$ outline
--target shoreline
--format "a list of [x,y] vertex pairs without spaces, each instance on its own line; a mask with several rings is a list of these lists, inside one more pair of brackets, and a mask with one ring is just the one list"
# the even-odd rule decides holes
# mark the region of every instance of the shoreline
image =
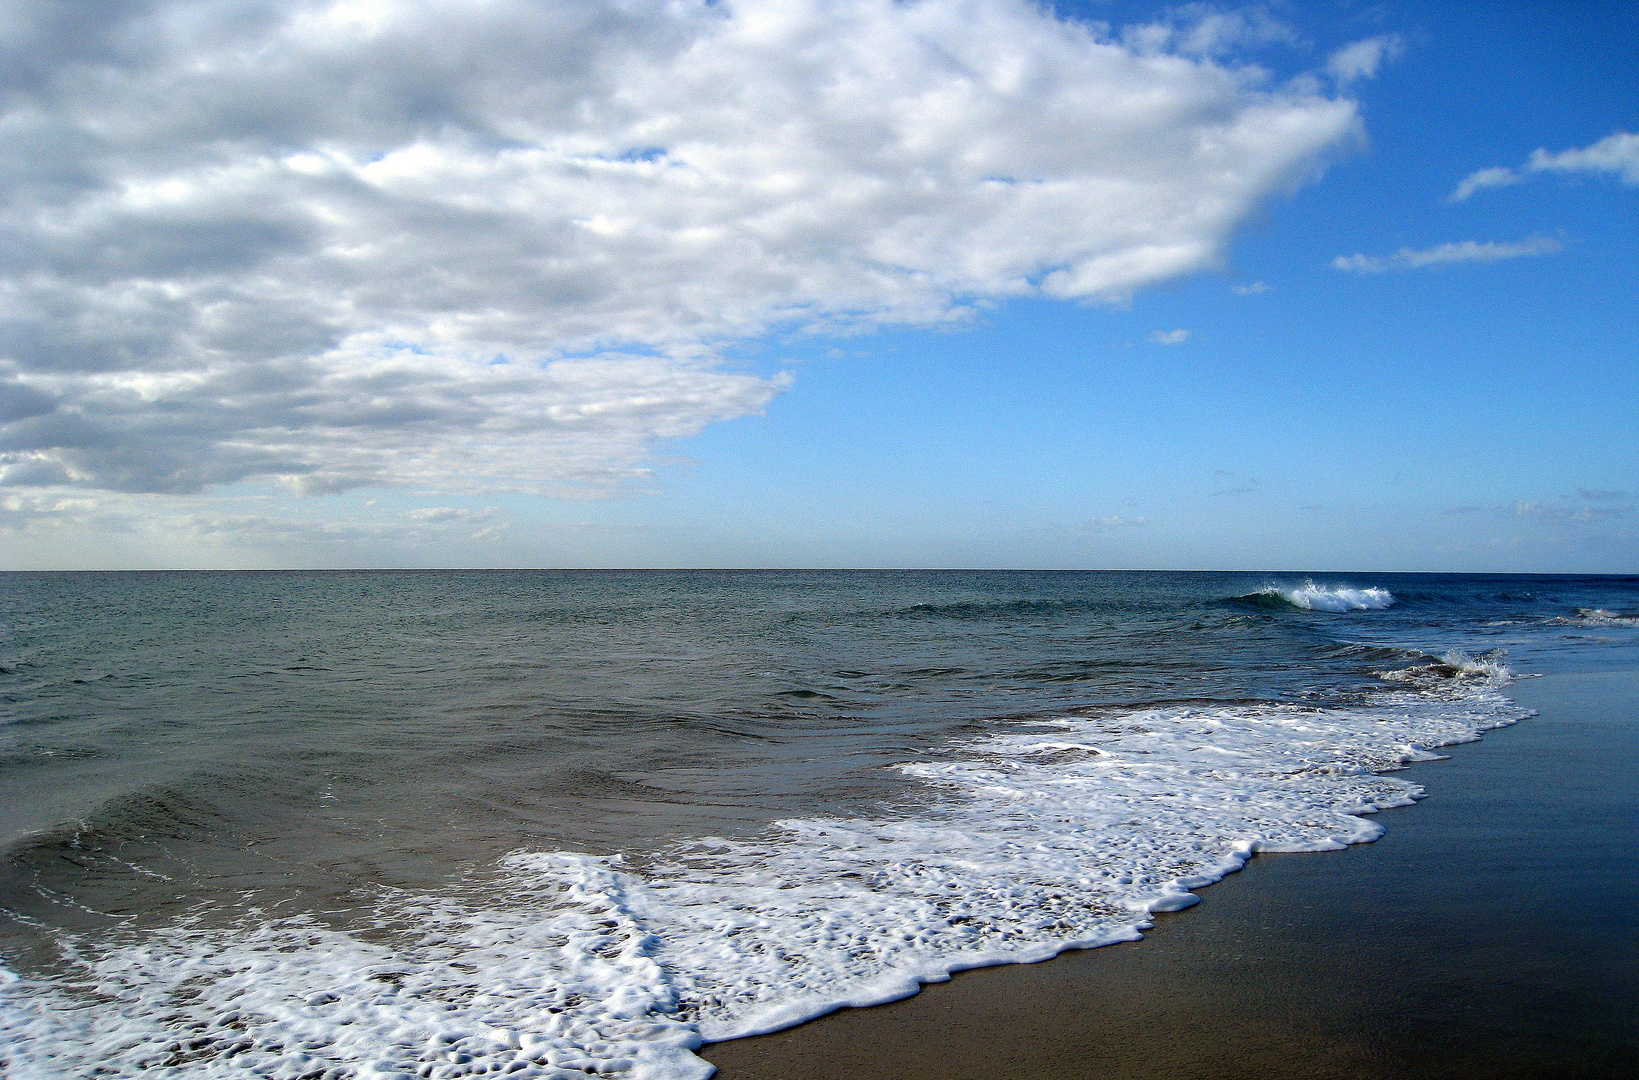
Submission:
[[1639,774],[1639,671],[1548,675],[1510,686],[1510,697],[1539,715],[1397,773],[1425,786],[1429,796],[1414,807],[1381,811],[1384,838],[1340,852],[1258,855],[1242,870],[1203,890],[1201,905],[1159,916],[1143,942],[1069,951],[1042,963],[972,969],[905,999],[865,1009],[845,1009],[781,1032],[706,1045],[700,1052],[726,1080],[940,1080],[1019,1075],[1055,1080],[1176,1078],[1383,1080],[1390,1077],[1599,1078],[1617,1075],[1639,1052],[1639,825],[1629,778]]

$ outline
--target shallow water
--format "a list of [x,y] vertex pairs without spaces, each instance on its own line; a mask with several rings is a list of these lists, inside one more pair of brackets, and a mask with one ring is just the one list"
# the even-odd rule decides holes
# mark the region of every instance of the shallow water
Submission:
[[469,1074],[699,1076],[698,1040],[778,1027],[832,1007],[893,997],[947,970],[1123,938],[1260,849],[1320,849],[1374,837],[1367,811],[1417,798],[1415,786],[1376,773],[1520,716],[1498,691],[1513,672],[1631,666],[1639,640],[1639,578],[1011,572],[433,572],[0,575],[0,836],[5,839],[3,956],[20,978],[3,992],[14,1075],[336,1076]]
[[1508,687],[1509,697],[1541,713],[1480,745],[1453,748],[1448,759],[1414,765],[1400,776],[1428,785],[1428,801],[1381,815],[1385,838],[1343,854],[1259,856],[1245,871],[1208,890],[1200,908],[1161,918],[1141,943],[1064,956],[1052,963],[966,972],[911,999],[867,1010],[845,1010],[798,1029],[703,1048],[726,1080],[981,1080],[1023,1075],[1038,1080],[1434,1080],[1602,1080],[1629,1075],[1639,1050],[1639,817],[1631,780],[1639,770],[1639,672],[1603,671],[1524,680]]

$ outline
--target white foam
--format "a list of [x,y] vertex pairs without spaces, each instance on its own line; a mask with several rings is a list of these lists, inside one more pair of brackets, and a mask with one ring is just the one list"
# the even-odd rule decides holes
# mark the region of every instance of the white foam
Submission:
[[1603,609],[1578,608],[1574,616],[1558,617],[1548,620],[1549,624],[1605,627],[1620,626],[1639,626],[1639,614],[1622,613]]
[[1375,587],[1357,588],[1342,586],[1323,586],[1306,580],[1303,585],[1293,588],[1271,586],[1263,590],[1264,594],[1278,596],[1294,606],[1302,609],[1338,613],[1352,611],[1385,609],[1395,604],[1395,597],[1389,590]]
[[248,917],[232,928],[182,924],[108,947],[67,941],[74,977],[0,987],[10,1076],[22,1080],[88,1075],[131,1077],[463,1077],[480,1073],[564,1079],[614,1075],[641,1080],[702,1080],[712,1068],[690,1052],[707,1040],[774,1030],[838,1007],[887,1001],[966,966],[1045,959],[1063,950],[1137,938],[1155,913],[1193,904],[1192,891],[1237,869],[1256,851],[1322,851],[1376,838],[1382,829],[1359,816],[1419,798],[1418,786],[1378,774],[1521,715],[1497,691],[1502,674],[1477,671],[1433,690],[1381,692],[1368,708],[1315,709],[1276,705],[1118,710],[1006,725],[949,753],[898,767],[928,787],[929,807],[901,818],[787,820],[762,839],[699,839],[636,871],[616,859],[564,853],[514,854],[482,888],[383,896],[373,925],[344,932],[307,918]]
[[1,992],[0,1031],[11,1045],[9,1076],[22,1080],[88,1075],[144,1077],[459,1077],[485,1073],[565,1079],[599,1075],[704,1080],[712,1068],[691,1053],[702,1041],[690,1026],[670,1016],[679,1002],[649,951],[652,939],[627,910],[626,895],[641,883],[617,869],[619,861],[574,854],[532,855],[528,892],[477,907],[461,896],[389,895],[381,904],[377,926],[348,934],[326,927],[309,915],[282,919],[245,918],[237,926],[208,928],[186,922],[96,954],[70,944],[80,977],[55,983],[25,983]]

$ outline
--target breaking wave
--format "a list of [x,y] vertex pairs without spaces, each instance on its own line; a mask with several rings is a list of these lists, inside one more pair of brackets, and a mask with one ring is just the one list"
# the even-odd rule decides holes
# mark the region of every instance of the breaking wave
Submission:
[[1378,677],[1386,681],[1432,688],[1451,680],[1489,683],[1495,685],[1503,685],[1514,677],[1510,668],[1503,663],[1499,654],[1471,656],[1454,649],[1437,657],[1428,658],[1427,662],[1403,668],[1377,672]]
[[1552,625],[1599,626],[1639,626],[1639,613],[1620,612],[1603,609],[1578,608],[1573,616],[1560,616],[1547,621]]
[[1385,609],[1397,602],[1394,594],[1386,589],[1374,587],[1360,588],[1318,585],[1312,581],[1307,581],[1299,587],[1269,586],[1255,592],[1232,598],[1236,602],[1257,606],[1338,613],[1356,611]]

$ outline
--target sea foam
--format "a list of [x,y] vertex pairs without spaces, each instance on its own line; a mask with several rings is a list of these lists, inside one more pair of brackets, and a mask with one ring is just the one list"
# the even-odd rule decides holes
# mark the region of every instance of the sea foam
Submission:
[[329,926],[314,914],[279,919],[253,912],[230,927],[189,921],[96,947],[63,937],[67,974],[0,986],[0,1057],[15,1080],[86,1076],[201,1078],[451,1078],[484,1074],[575,1080],[611,1075],[640,1080],[702,1080],[712,1068],[693,1053],[701,1043],[782,1028],[838,1007],[889,1001],[968,966],[1042,960],[1063,950],[1137,938],[1157,913],[1191,905],[1194,891],[1237,869],[1256,851],[1324,851],[1377,838],[1382,828],[1360,816],[1420,798],[1419,786],[1380,774],[1521,717],[1499,691],[1505,671],[1453,664],[1464,675],[1415,689],[1383,690],[1358,707],[1320,709],[1277,704],[1083,710],[1043,720],[997,721],[986,735],[896,767],[927,794],[920,809],[876,817],[789,819],[759,838],[698,838],[636,866],[617,857],[564,852],[512,854],[489,879],[439,893],[383,892],[365,925]]

